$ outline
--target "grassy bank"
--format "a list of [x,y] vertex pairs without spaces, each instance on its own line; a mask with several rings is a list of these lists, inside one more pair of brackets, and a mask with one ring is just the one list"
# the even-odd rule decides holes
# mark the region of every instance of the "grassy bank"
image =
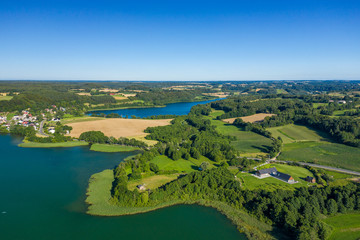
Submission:
[[170,206],[181,204],[198,204],[203,206],[212,207],[216,209],[229,218],[237,227],[239,231],[244,233],[250,239],[273,239],[273,237],[268,233],[274,230],[271,226],[260,221],[244,212],[233,208],[221,202],[201,200],[195,201],[186,201],[180,200],[162,203],[156,206],[148,207],[120,207],[111,204],[111,194],[110,192],[114,178],[113,178],[113,170],[103,170],[105,171],[92,175],[89,181],[89,186],[87,190],[87,197],[86,201],[89,205],[87,213],[91,215],[104,216],[112,216],[129,215],[143,213]]
[[131,151],[140,150],[140,148],[131,146],[118,145],[100,144],[92,144],[90,150],[94,151],[103,152],[127,152]]
[[52,143],[41,143],[24,141],[24,142],[18,145],[19,147],[36,148],[44,148],[63,147],[69,147],[84,146],[88,145],[88,143],[83,141],[72,141],[68,142]]

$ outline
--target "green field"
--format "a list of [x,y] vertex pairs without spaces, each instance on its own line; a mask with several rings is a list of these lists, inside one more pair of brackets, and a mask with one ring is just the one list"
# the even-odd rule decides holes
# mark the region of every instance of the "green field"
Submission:
[[210,168],[214,166],[212,161],[211,161],[207,158],[203,156],[199,159],[190,158],[189,160],[182,159],[176,160],[176,161],[169,158],[166,156],[162,155],[156,157],[150,161],[150,162],[154,163],[158,165],[160,170],[171,171],[171,170],[175,170],[178,172],[187,172],[197,171],[202,162],[209,162],[210,164]]
[[90,121],[105,119],[106,118],[97,117],[84,116],[80,117],[75,117],[63,119],[61,119],[61,123],[63,124],[67,124],[79,122]]
[[282,152],[278,158],[278,159],[283,160],[295,161],[308,162],[343,168],[356,171],[360,171],[360,148],[351,147],[343,144],[324,142],[297,142],[295,143],[284,144]]
[[[249,156],[264,155],[267,151],[267,147],[271,145],[271,141],[270,139],[250,131],[243,131],[237,127],[231,124],[229,124],[219,120],[215,120],[210,117],[207,118],[211,120],[212,125],[216,126],[216,130],[220,133],[229,136],[234,136],[238,139],[230,144],[243,155],[241,156]],[[219,110],[211,113],[216,116],[217,114],[221,115]]]
[[84,146],[88,145],[88,143],[83,141],[71,141],[69,142],[51,143],[46,143],[28,142],[24,142],[18,145],[19,147],[36,148],[43,148],[62,147],[69,147]]
[[137,185],[144,184],[147,190],[148,189],[155,189],[161,186],[178,178],[179,174],[177,173],[175,174],[161,175],[157,175],[141,178],[143,179],[133,180],[128,182],[128,186],[129,190],[133,190],[135,189]]
[[0,101],[8,101],[12,99],[14,97],[12,96],[0,96]]
[[313,103],[312,102],[313,108],[317,108],[321,106],[325,106],[329,104],[327,103]]
[[326,170],[321,170],[323,171],[328,175],[333,177],[334,180],[343,179],[345,179],[354,177],[353,175],[337,172]]
[[131,146],[116,145],[102,144],[92,144],[90,150],[94,151],[103,152],[127,152],[131,151],[140,150],[140,148]]
[[329,239],[334,240],[356,240],[360,238],[360,213],[350,213],[348,214],[344,214],[331,217],[325,219],[324,222],[332,226],[333,230],[332,234]]
[[283,141],[283,143],[290,143],[302,141],[324,141],[328,140],[328,139],[325,133],[311,129],[305,126],[291,124],[283,126],[270,128],[267,129],[272,133],[273,137],[281,137]]
[[274,167],[279,171],[291,175],[295,181],[299,182],[295,184],[289,184],[287,183],[272,177],[262,178],[264,179],[259,179],[255,177],[249,173],[237,173],[237,177],[241,182],[243,187],[250,190],[257,189],[265,189],[271,191],[278,189],[289,190],[294,190],[295,188],[313,185],[314,184],[309,183],[304,180],[307,176],[314,176],[311,172],[305,168],[296,166],[292,166],[283,164],[268,164],[257,169],[262,169]]

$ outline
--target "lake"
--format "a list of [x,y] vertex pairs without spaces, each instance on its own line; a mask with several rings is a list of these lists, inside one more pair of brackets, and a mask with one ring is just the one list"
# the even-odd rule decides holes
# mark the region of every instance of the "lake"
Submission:
[[205,101],[195,102],[187,102],[175,103],[169,104],[164,107],[154,108],[155,107],[147,108],[136,108],[124,109],[104,110],[94,111],[88,112],[88,116],[94,113],[103,113],[105,114],[116,113],[122,116],[122,117],[126,117],[126,116],[130,117],[133,115],[142,118],[151,116],[156,115],[165,115],[169,114],[180,115],[187,115],[192,107],[199,104],[204,104],[215,101],[224,99],[226,98],[221,98],[217,99]]
[[44,239],[91,239],[184,239],[245,239],[244,235],[240,234],[227,218],[214,209],[193,205],[181,206],[175,206],[139,215],[115,217],[96,217],[85,214],[86,206],[84,202],[86,189],[90,175],[108,168],[112,168],[132,153],[102,153],[89,151],[88,147],[58,148],[20,148],[16,146],[21,140],[10,136],[0,136],[0,149],[1,153],[0,166],[0,239],[4,240],[29,239],[39,240]]

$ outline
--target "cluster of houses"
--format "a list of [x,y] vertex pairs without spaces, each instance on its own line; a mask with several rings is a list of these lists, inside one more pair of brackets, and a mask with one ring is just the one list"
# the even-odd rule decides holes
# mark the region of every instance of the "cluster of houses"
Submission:
[[[297,183],[292,176],[278,171],[275,167],[273,167],[271,168],[263,169],[259,170],[256,172],[256,176],[260,178],[263,178],[271,176],[278,179],[288,183],[290,184]],[[307,176],[305,180],[308,182],[312,183],[316,183],[316,182],[315,178],[308,176]]]
[[[15,123],[16,124],[21,125],[27,127],[34,127],[35,130],[37,130],[37,126],[40,125],[35,121],[37,121],[37,117],[32,115],[29,111],[24,110],[24,111],[20,112],[23,114],[19,115],[16,115],[12,117],[12,119]],[[10,128],[10,125],[9,126]]]

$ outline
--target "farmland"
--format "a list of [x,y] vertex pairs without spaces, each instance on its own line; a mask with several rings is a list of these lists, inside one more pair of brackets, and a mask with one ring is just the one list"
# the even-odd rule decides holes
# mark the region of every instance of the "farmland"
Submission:
[[360,237],[360,213],[350,213],[348,214],[344,214],[326,218],[324,222],[332,226],[333,230],[333,232],[329,239],[333,240],[340,239],[344,240],[348,240],[359,239]]
[[[232,141],[230,144],[244,156],[255,156],[259,154],[264,155],[267,150],[267,146],[271,145],[271,140],[265,137],[250,131],[244,131],[233,125],[224,122],[219,120],[215,120],[210,118],[212,125],[216,126],[216,130],[220,133],[228,136],[232,136],[236,137],[236,141]],[[212,116],[220,115],[221,111],[215,111]]]
[[128,152],[132,151],[139,150],[139,148],[131,146],[116,145],[102,144],[92,144],[90,150],[94,151],[103,152]]
[[325,142],[297,142],[295,143],[284,144],[282,152],[278,159],[283,160],[308,162],[320,164],[348,169],[356,171],[360,171],[360,166],[359,161],[360,149],[342,144]]
[[[270,117],[274,115],[275,114],[260,113],[258,113],[253,115],[242,117],[238,117],[240,118],[245,122],[249,122],[253,123],[256,122],[260,122],[264,120],[266,116],[267,117]],[[228,118],[223,120],[224,122],[231,123],[231,124],[238,118]]]
[[78,138],[83,132],[90,131],[101,131],[107,136],[112,136],[117,138],[122,137],[131,137],[144,135],[144,130],[149,127],[162,126],[169,125],[171,120],[154,120],[132,119],[107,119],[103,120],[98,120],[82,122],[78,122],[67,124],[73,128],[69,136]]
[[283,126],[270,128],[268,129],[272,134],[275,137],[281,137],[283,141],[283,143],[290,143],[302,141],[327,141],[328,139],[326,135],[327,134],[322,133],[322,132],[311,129],[305,126],[291,124]]

